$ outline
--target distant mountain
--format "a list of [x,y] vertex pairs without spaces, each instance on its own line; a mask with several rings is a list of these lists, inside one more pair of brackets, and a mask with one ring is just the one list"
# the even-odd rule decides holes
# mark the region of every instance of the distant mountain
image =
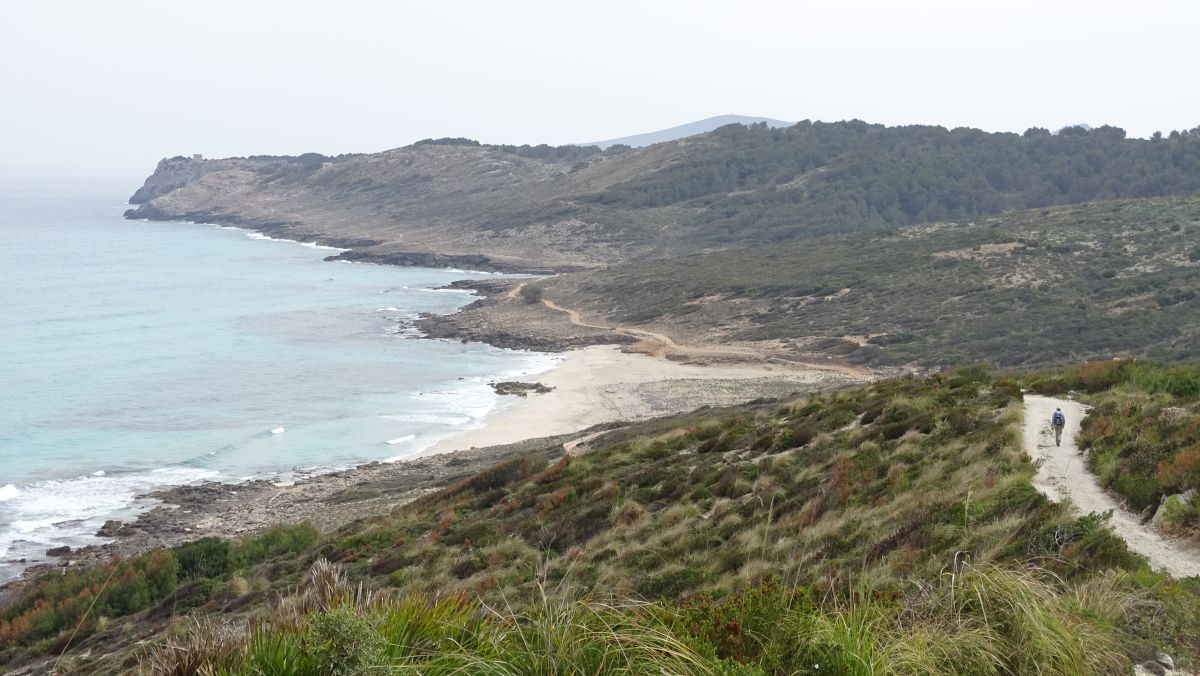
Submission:
[[614,145],[625,145],[633,147],[641,147],[709,132],[719,127],[731,124],[749,125],[762,122],[771,127],[788,127],[795,123],[764,117],[755,117],[731,114],[712,117],[661,130],[624,137],[595,142],[579,144],[580,145],[593,145],[605,149]]

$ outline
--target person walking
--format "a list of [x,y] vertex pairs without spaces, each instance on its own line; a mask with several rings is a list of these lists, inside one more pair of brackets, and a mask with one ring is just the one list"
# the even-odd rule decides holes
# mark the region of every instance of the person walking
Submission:
[[1056,409],[1051,418],[1051,426],[1054,432],[1056,446],[1061,446],[1061,438],[1066,422],[1065,416],[1060,407]]

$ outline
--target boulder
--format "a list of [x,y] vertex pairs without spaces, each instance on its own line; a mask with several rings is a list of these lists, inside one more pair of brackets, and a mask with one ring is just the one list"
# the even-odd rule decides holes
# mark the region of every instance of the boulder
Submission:
[[124,524],[119,520],[107,520],[96,533],[97,536],[110,538],[115,537],[119,534]]
[[48,556],[58,557],[68,555],[72,552],[72,547],[65,545],[47,549],[45,553]]
[[1191,489],[1183,493],[1164,496],[1161,500],[1153,516],[1150,520],[1150,524],[1155,528],[1161,530],[1166,526],[1166,515],[1168,511],[1168,504],[1177,500],[1183,507],[1191,504],[1196,495],[1196,489]]
[[1187,409],[1179,407],[1164,407],[1160,413],[1160,421],[1166,424],[1173,424],[1189,416],[1191,414]]

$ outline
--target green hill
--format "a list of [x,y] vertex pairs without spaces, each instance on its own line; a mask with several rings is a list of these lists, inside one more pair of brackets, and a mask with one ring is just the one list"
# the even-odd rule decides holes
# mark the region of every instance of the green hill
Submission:
[[50,573],[0,611],[1,660],[43,671],[66,649],[63,665],[73,672],[118,673],[138,666],[163,673],[357,673],[379,669],[425,673],[909,673],[1052,674],[1119,673],[1165,649],[1186,667],[1199,657],[1200,586],[1149,572],[1094,515],[1076,518],[1035,491],[1019,437],[1021,384],[1045,390],[1078,385],[1106,397],[1170,386],[1156,397],[1197,391],[1195,371],[1116,363],[1013,380],[974,367],[928,378],[909,377],[787,401],[699,411],[608,431],[572,456],[553,446],[520,456],[393,511],[321,537],[305,526],[282,527],[233,543],[208,539],[99,568]]
[[1020,135],[926,126],[888,127],[857,121],[827,123],[805,121],[790,127],[726,125],[709,133],[641,148],[491,146],[464,139],[440,139],[369,155],[164,160],[133,199],[141,205],[128,214],[135,218],[203,220],[254,227],[287,237],[330,241],[354,248],[353,258],[402,263],[452,262],[414,254],[454,256],[463,264],[500,269],[567,269],[716,249],[762,246],[831,233],[859,232],[1103,199],[1183,195],[1200,191],[1200,132],[1177,132],[1158,140],[1128,139],[1121,129],[1071,127],[1054,134],[1034,128]]

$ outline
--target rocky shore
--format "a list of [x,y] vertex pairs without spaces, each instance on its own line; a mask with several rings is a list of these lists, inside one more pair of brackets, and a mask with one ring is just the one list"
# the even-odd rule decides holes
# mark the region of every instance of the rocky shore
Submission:
[[[548,462],[562,455],[564,444],[620,426],[609,424],[574,433],[495,446],[430,455],[395,463],[371,462],[351,469],[308,477],[284,485],[262,480],[233,484],[214,482],[173,487],[144,496],[161,502],[128,524],[109,520],[97,534],[112,541],[81,548],[56,550],[54,562],[28,568],[23,579],[28,580],[42,572],[66,566],[93,564],[118,556],[126,557],[157,547],[171,547],[204,537],[236,538],[280,524],[309,522],[323,532],[330,532],[358,519],[386,512],[516,454],[535,452],[544,453]],[[0,586],[0,590],[23,584],[19,581]]]
[[634,338],[605,330],[577,326],[564,321],[562,314],[540,305],[514,302],[510,296],[521,282],[510,279],[493,280],[463,280],[452,283],[448,288],[469,289],[480,295],[479,299],[450,315],[423,315],[413,325],[427,337],[468,342],[480,342],[503,348],[544,352],[559,352],[596,345],[627,345],[639,342]]

